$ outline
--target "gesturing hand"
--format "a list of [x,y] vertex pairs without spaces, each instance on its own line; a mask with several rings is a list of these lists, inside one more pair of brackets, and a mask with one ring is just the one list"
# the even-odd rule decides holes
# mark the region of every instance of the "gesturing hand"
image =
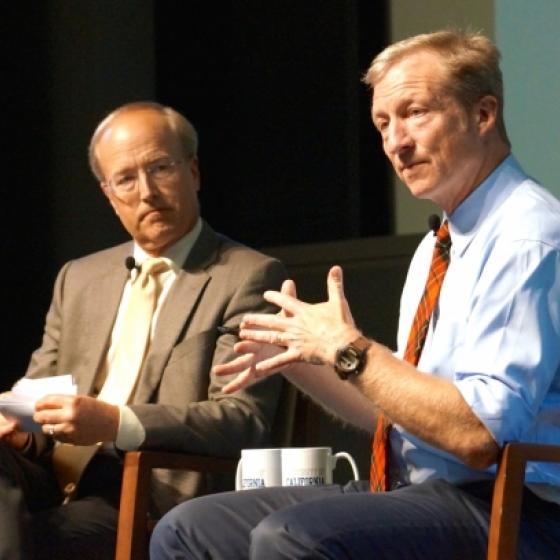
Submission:
[[229,363],[213,369],[217,375],[239,373],[238,377],[223,388],[227,393],[244,386],[251,380],[283,370],[298,362],[306,362],[314,364],[333,364],[337,349],[358,337],[359,333],[356,328],[344,293],[342,271],[338,265],[330,269],[327,279],[328,301],[317,304],[308,304],[297,299],[293,283],[283,285],[281,292],[267,291],[264,295],[265,299],[281,308],[279,314],[247,314],[241,324],[240,338],[244,340],[235,346],[235,351],[246,354]]
[[359,336],[354,323],[344,292],[342,270],[338,265],[330,269],[327,279],[328,301],[317,304],[305,303],[288,294],[275,292],[266,292],[264,296],[266,300],[277,305],[284,311],[284,315],[248,314],[241,323],[240,338],[283,346],[287,349],[271,361],[256,365],[257,369],[265,370],[269,366],[279,368],[295,362],[302,361],[314,364],[333,364],[337,349]]
[[[238,390],[244,387],[257,378],[275,373],[279,370],[273,368],[273,358],[282,352],[284,348],[263,342],[263,343],[248,340],[244,340],[235,344],[234,351],[242,355],[227,363],[215,366],[212,371],[216,376],[238,374],[236,378],[223,387],[222,392],[228,394]],[[295,283],[291,280],[287,280],[282,283],[281,293],[289,296],[296,297],[296,290]],[[263,371],[257,369],[257,364],[264,364],[269,366]],[[278,316],[287,316],[284,311],[280,310]]]

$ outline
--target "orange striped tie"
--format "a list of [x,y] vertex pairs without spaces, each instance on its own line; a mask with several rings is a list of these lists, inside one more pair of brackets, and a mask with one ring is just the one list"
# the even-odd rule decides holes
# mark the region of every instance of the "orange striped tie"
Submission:
[[[416,366],[419,360],[426,338],[431,317],[440,293],[441,288],[449,263],[451,242],[447,219],[437,231],[437,239],[434,247],[431,264],[425,288],[416,312],[408,338],[404,356],[405,360]],[[370,474],[370,488],[372,492],[386,491],[388,487],[388,463],[390,422],[383,414],[379,414],[375,433],[372,442],[372,452]]]

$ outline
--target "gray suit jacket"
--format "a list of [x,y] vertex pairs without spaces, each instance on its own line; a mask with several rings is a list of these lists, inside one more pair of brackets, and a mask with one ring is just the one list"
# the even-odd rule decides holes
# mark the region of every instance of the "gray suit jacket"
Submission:
[[[142,449],[175,450],[222,456],[237,456],[241,448],[266,446],[280,390],[281,376],[275,376],[229,396],[223,395],[220,388],[229,380],[209,375],[212,365],[230,360],[235,355],[232,349],[235,338],[231,335],[218,336],[218,325],[238,325],[246,311],[273,311],[261,296],[266,289],[279,289],[286,272],[281,263],[217,234],[205,223],[201,233],[161,309],[153,341],[141,372],[131,407],[147,431]],[[58,275],[50,308],[47,315],[42,344],[32,355],[26,377],[40,377],[70,373],[76,378],[80,394],[91,394],[95,376],[107,352],[112,328],[128,273],[123,260],[133,252],[130,242],[67,263]],[[193,473],[158,471],[156,481],[158,510],[165,510],[178,501],[200,493],[221,489],[220,483],[210,477]]]

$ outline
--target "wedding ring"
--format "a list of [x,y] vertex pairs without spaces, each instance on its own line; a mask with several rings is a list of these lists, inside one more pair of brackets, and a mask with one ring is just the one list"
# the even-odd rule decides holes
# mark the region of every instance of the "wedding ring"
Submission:
[[54,431],[54,426],[52,425],[50,425],[48,431],[49,435],[52,437],[54,437],[55,432]]

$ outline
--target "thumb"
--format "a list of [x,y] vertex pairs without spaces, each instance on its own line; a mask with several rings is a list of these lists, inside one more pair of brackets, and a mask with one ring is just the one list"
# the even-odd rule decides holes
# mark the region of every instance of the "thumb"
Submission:
[[350,325],[355,326],[354,320],[347,300],[344,291],[343,272],[341,266],[333,266],[329,271],[327,279],[328,297],[329,301],[335,304],[339,310],[344,321]]
[[344,293],[343,278],[343,272],[340,266],[337,265],[332,267],[329,271],[327,278],[327,285],[328,297],[329,301],[339,302],[345,299]]
[[[294,281],[290,279],[286,279],[282,284],[281,289],[281,294],[288,295],[292,297],[297,298],[296,285]],[[290,317],[293,315],[284,309],[283,308],[279,313],[281,316]]]
[[293,297],[297,297],[296,285],[294,281],[290,279],[286,279],[282,284],[281,289],[281,293],[287,295],[289,295]]

